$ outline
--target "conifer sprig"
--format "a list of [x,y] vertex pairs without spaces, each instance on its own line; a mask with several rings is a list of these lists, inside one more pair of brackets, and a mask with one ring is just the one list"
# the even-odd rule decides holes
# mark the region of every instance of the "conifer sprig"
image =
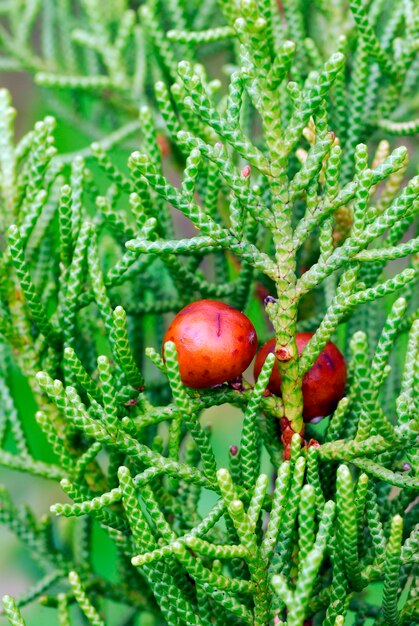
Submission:
[[[26,506],[17,506],[5,488],[0,489],[0,523],[14,532],[43,570],[40,579],[20,597],[3,597],[4,613],[10,624],[24,624],[21,609],[34,599],[58,610],[59,624],[70,626],[75,604],[89,625],[107,624],[107,600],[118,601],[157,626],[244,624],[298,626],[313,618],[316,624],[342,626],[350,610],[358,624],[412,624],[416,618],[418,449],[419,327],[417,318],[419,177],[408,178],[408,149],[382,141],[374,154],[375,137],[413,134],[417,128],[412,96],[417,58],[418,14],[413,2],[406,0],[383,11],[382,2],[342,4],[283,2],[283,12],[269,0],[167,2],[147,1],[140,6],[127,0],[28,1],[0,3],[0,68],[29,72],[43,89],[52,108],[94,143],[74,153],[60,154],[54,140],[55,119],[48,115],[17,143],[14,136],[14,110],[7,90],[0,93],[0,466],[58,482],[67,500],[53,504],[50,517],[40,519]],[[260,336],[274,334],[277,343],[254,385],[251,377],[205,390],[189,389],[182,381],[175,342],[162,343],[163,316],[201,298],[215,298],[260,316]],[[323,431],[303,421],[303,378],[331,339],[339,341],[349,367],[347,389]],[[209,430],[200,422],[205,409],[227,404],[237,407],[242,415],[241,435],[229,451],[229,468],[222,467]],[[17,368],[26,379],[37,407],[36,423],[45,436],[55,461],[39,459],[11,381]],[[111,582],[94,565],[94,528],[99,526],[115,548],[115,576]],[[383,586],[382,608],[373,607],[362,592],[378,580]],[[274,366],[281,374],[281,398],[264,392]],[[61,518],[71,518],[72,545],[60,539]],[[300,356],[296,330],[314,331]],[[126,151],[126,167],[118,162],[112,150],[116,144]],[[214,76],[216,55],[222,55],[225,72]],[[190,237],[179,231],[179,215],[192,228]],[[34,32],[41,33],[35,54]],[[76,112],[69,94],[79,99]]]

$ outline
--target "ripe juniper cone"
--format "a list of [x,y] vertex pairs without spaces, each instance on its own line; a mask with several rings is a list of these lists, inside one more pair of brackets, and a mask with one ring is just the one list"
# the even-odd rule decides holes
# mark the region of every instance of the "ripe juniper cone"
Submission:
[[188,305],[177,314],[165,334],[163,344],[169,341],[175,342],[178,353],[178,359],[181,378],[184,384],[195,389],[210,387],[233,379],[241,374],[250,364],[257,350],[257,339],[256,332],[250,320],[243,313],[224,303],[212,300],[201,300]]
[[[324,417],[331,414],[344,393],[346,382],[346,364],[343,356],[334,343],[328,342],[310,370],[304,375],[302,385],[304,407],[303,412],[303,417],[306,422],[318,417]],[[254,374],[257,379],[268,354],[275,351],[275,338],[271,338],[260,350],[255,361]],[[281,395],[281,378],[278,367],[274,366],[268,385],[269,391],[276,395]],[[297,333],[296,341],[299,355],[314,334],[309,332]]]

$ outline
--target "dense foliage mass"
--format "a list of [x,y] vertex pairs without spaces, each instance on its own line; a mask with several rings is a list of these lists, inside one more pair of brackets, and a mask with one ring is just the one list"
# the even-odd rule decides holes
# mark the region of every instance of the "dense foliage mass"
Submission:
[[[35,599],[56,610],[58,623],[181,625],[325,625],[410,625],[418,620],[418,417],[419,343],[418,290],[419,242],[417,222],[419,177],[410,175],[408,150],[402,144],[418,131],[417,106],[419,12],[415,1],[271,0],[146,0],[3,0],[0,4],[0,69],[31,74],[50,113],[74,130],[74,152],[59,151],[56,121],[50,114],[17,142],[10,94],[0,90],[0,466],[59,482],[64,499],[40,519],[3,487],[0,492],[0,521],[20,538],[44,574],[23,596],[3,598],[5,618],[13,625],[25,624],[20,610]],[[209,388],[203,384],[199,354],[184,357],[192,372],[190,388],[181,381],[182,354],[174,333],[161,349],[164,333],[177,311],[200,299],[218,300],[246,313],[256,327],[260,345],[275,336],[275,352],[261,362],[256,383],[250,374]],[[346,390],[333,400],[319,424],[304,423],[303,379],[332,340],[344,355],[348,371]],[[236,406],[242,414],[241,438],[229,451],[229,468],[219,466],[209,431],[199,420],[206,408]],[[106,559],[115,565],[110,579],[95,564],[98,528],[106,538]],[[36,455],[32,442],[36,428],[43,432],[51,449],[44,459]],[[29,386],[37,412],[19,407],[19,386]],[[123,619],[108,616],[109,600],[120,604]],[[275,366],[280,389],[265,391]],[[377,581],[381,600],[373,604],[369,591]],[[297,331],[309,339],[298,354]]]

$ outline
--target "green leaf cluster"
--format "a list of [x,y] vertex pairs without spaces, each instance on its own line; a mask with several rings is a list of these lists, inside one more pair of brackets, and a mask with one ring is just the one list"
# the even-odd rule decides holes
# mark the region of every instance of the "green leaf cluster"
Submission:
[[[0,522],[16,533],[44,574],[23,596],[3,598],[4,612],[11,624],[24,624],[21,608],[36,599],[56,610],[60,626],[72,624],[74,604],[88,625],[107,624],[106,599],[130,608],[129,625],[139,616],[156,625],[301,625],[312,618],[315,625],[341,626],[351,610],[358,624],[408,626],[418,620],[418,394],[419,368],[418,274],[419,242],[417,223],[419,176],[409,177],[408,149],[391,146],[392,135],[412,135],[419,127],[414,115],[419,15],[414,2],[315,2],[255,0],[132,2],[125,0],[3,0],[0,4],[0,68],[31,73],[52,109],[94,142],[73,153],[61,153],[56,146],[54,117],[47,116],[17,142],[10,94],[0,90],[0,466],[59,482],[65,502],[52,505],[51,515],[39,518],[26,506],[19,506],[3,487],[0,492]],[[248,312],[259,312],[260,338],[275,334],[283,390],[281,398],[264,394],[275,359],[269,356],[257,381],[196,391],[182,384],[175,343],[167,342],[160,353],[166,316],[201,298],[219,299]],[[338,342],[348,360],[349,376],[345,396],[321,427],[303,424],[302,380],[330,339]],[[203,411],[229,403],[242,413],[241,439],[229,451],[229,468],[219,466],[209,429],[201,424]],[[10,382],[16,369],[25,377],[37,406],[36,423],[48,441],[54,460],[38,459]],[[93,565],[93,530],[100,527],[116,551],[116,576],[111,582]],[[371,603],[364,591],[379,580],[383,588],[380,608]],[[300,356],[296,344],[297,330],[312,330],[313,336]],[[117,145],[127,153],[126,165],[117,162],[113,149]],[[65,518],[71,518],[71,539],[59,533]],[[269,458],[269,472],[262,472],[263,457]],[[254,293],[268,293],[263,306]],[[188,237],[178,224],[188,223]]]

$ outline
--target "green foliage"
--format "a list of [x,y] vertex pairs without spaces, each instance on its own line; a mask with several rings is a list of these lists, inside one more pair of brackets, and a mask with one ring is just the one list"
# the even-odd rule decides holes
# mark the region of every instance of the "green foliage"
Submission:
[[[0,466],[59,482],[65,502],[52,505],[51,516],[38,517],[1,487],[0,521],[17,535],[41,570],[40,579],[20,597],[3,597],[4,613],[11,624],[24,624],[20,609],[36,599],[57,611],[59,625],[75,624],[74,605],[85,624],[109,624],[109,599],[131,611],[119,624],[217,625],[232,624],[300,626],[313,617],[315,625],[342,626],[352,611],[357,624],[407,626],[417,621],[418,546],[417,542],[419,325],[417,311],[419,243],[417,224],[419,177],[408,177],[408,148],[390,146],[390,139],[416,132],[419,16],[415,2],[309,2],[254,0],[207,2],[100,0],[1,0],[0,69],[31,73],[50,110],[94,143],[85,147],[77,136],[75,152],[62,153],[55,144],[56,122],[49,115],[16,143],[13,110],[7,90],[0,90]],[[166,317],[197,298],[219,298],[257,318],[260,340],[274,331],[283,397],[264,394],[275,356],[268,357],[259,378],[197,391],[182,384],[175,345],[168,341],[160,352]],[[302,378],[331,339],[338,342],[348,361],[349,375],[345,396],[320,426],[303,424]],[[235,406],[242,414],[241,437],[229,451],[229,468],[219,466],[210,430],[200,420],[205,409],[223,405]],[[12,382],[17,371],[26,379],[37,408],[30,430]],[[93,535],[99,528],[106,538],[114,574],[111,580],[96,566]],[[39,459],[32,442],[36,427],[45,435],[52,455]],[[315,333],[300,356],[296,344],[297,329]],[[381,607],[372,604],[367,593],[378,580],[382,586]],[[126,166],[116,159],[115,146],[126,155]]]

